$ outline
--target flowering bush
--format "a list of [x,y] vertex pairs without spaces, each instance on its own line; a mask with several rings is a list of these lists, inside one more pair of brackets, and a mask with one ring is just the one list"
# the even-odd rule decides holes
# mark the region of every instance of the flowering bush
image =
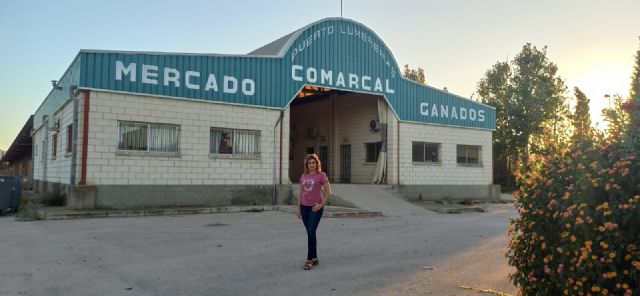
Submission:
[[522,295],[640,295],[640,204],[640,163],[637,151],[631,151],[614,145],[597,148],[584,148],[590,145],[564,147],[549,144],[545,156],[532,156],[528,165],[529,171],[524,175],[518,177],[519,191],[515,193],[519,218],[511,220],[509,232],[511,237],[507,254],[508,262],[518,270],[511,277]]

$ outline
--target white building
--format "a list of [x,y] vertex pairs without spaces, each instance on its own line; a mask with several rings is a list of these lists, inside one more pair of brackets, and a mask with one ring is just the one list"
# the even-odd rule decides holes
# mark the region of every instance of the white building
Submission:
[[404,79],[390,51],[373,31],[349,19],[329,18],[309,25],[246,55],[213,55],[82,50],[37,111],[34,120],[34,189],[45,192],[58,189],[67,193],[69,206],[76,208],[124,208],[172,206],[270,204],[287,200],[302,171],[304,154],[319,153],[332,183],[392,184],[409,198],[488,198],[497,194],[492,179],[492,133],[495,129],[495,108]]

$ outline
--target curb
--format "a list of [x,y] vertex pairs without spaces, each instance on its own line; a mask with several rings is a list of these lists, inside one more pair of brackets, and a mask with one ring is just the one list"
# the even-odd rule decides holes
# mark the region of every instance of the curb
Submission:
[[47,211],[46,209],[38,211],[41,220],[63,220],[74,219],[97,218],[133,217],[152,216],[169,216],[184,215],[203,214],[226,213],[249,212],[254,212],[273,211],[274,207],[256,206],[248,206],[244,207],[240,206],[235,206],[233,207],[215,207],[195,208],[173,209],[150,209],[128,210],[102,210],[80,211],[76,210],[60,211]]
[[[330,218],[368,218],[381,217],[383,216],[382,212],[372,211],[368,211],[360,209],[334,206],[326,206],[324,212],[323,217]],[[297,211],[296,207],[291,205],[286,205],[284,206],[276,206],[274,209],[282,212],[293,213],[295,214]]]
[[[236,213],[243,212],[253,212],[276,211],[291,213],[296,213],[295,207],[291,206],[229,206],[227,207],[182,208],[154,209],[120,210],[57,210],[53,211],[45,209],[40,209],[38,213],[40,220],[66,220],[75,219],[106,218],[140,217],[149,216],[173,216],[203,214]],[[383,216],[381,212],[374,212],[357,209],[337,207],[327,207],[325,211],[324,216],[328,218],[370,218]]]

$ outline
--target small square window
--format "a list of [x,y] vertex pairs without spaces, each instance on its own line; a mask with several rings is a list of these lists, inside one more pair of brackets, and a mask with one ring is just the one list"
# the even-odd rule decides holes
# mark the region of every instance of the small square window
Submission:
[[440,161],[439,154],[440,144],[436,143],[418,142],[412,142],[412,162],[418,162],[435,163]]
[[210,154],[224,154],[237,155],[249,157],[254,157],[259,156],[259,131],[251,130],[244,130],[221,128],[212,128],[210,131]]
[[480,164],[480,158],[481,146],[467,145],[457,145],[457,164]]
[[382,146],[382,142],[375,142],[373,143],[366,143],[366,153],[365,159],[366,157],[366,162],[370,163],[374,163],[378,161],[380,150],[381,152]]

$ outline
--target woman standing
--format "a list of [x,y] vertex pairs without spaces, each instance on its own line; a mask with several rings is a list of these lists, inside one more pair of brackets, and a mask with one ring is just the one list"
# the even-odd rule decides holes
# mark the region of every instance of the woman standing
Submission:
[[314,266],[319,264],[317,256],[317,248],[316,231],[323,213],[323,207],[329,200],[332,193],[330,184],[328,178],[325,173],[321,171],[321,164],[318,155],[314,154],[308,154],[304,160],[304,173],[300,179],[300,192],[298,200],[298,210],[297,214],[298,218],[302,219],[306,229],[308,240],[308,248],[307,259],[304,264],[303,268],[308,271]]

